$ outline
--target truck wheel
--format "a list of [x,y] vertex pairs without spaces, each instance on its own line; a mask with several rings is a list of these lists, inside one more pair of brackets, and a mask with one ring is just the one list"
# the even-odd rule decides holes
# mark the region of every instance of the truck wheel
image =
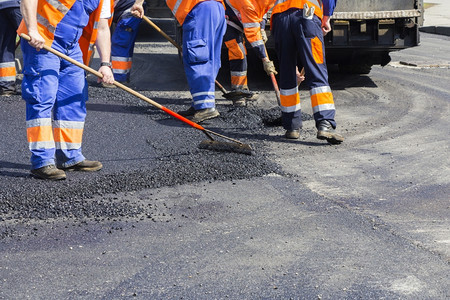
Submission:
[[339,64],[339,69],[341,73],[354,74],[369,74],[371,70],[372,64]]

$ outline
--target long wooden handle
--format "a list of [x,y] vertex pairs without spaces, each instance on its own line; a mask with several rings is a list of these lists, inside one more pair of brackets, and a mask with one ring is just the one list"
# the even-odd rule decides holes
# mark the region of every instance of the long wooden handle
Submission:
[[144,15],[143,17],[144,21],[145,21],[156,30],[170,42],[181,52],[182,52],[182,50],[181,46],[177,44],[175,40],[174,40],[163,31],[153,22]]

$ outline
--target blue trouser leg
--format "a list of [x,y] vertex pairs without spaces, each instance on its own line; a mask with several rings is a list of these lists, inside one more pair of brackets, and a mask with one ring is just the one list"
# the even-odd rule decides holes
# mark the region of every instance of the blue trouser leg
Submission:
[[16,31],[19,25],[21,18],[20,8],[8,8],[0,10],[0,18],[1,22],[0,31],[0,91],[15,91],[15,82],[16,78],[15,59]]
[[128,15],[119,20],[111,39],[111,53],[113,68],[114,80],[121,82],[130,82],[130,74],[135,43],[139,26],[142,20],[142,19],[133,17]]
[[213,1],[207,1],[198,3],[187,16],[183,24],[183,57],[184,67],[191,94],[193,98],[193,107],[197,110],[215,107],[215,79],[220,68],[220,61],[222,41],[226,28],[223,5],[219,2]]
[[[86,114],[86,102],[88,98],[87,84],[84,71],[80,68],[62,59],[61,64],[58,91],[56,97],[57,100],[54,106],[53,114],[54,118],[54,126],[56,146],[56,161],[58,166],[69,167],[83,161],[85,158],[82,153],[82,136]],[[79,62],[82,62],[82,53],[79,47],[74,47],[67,55]]]
[[[27,137],[31,154],[31,160],[32,168],[35,169],[55,163],[55,153],[57,160],[57,164],[63,166],[69,166],[85,159],[81,153],[81,136],[85,113],[85,102],[87,98],[87,87],[83,70],[44,50],[37,51],[25,41],[21,42],[24,61],[24,78],[22,84],[22,96],[26,103]],[[64,53],[78,61],[82,61],[81,51],[78,47]],[[56,49],[61,51],[64,49]]]

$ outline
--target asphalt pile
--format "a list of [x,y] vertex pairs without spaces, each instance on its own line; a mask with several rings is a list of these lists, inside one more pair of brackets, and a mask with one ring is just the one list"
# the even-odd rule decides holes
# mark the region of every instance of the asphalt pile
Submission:
[[[271,130],[268,126],[276,126],[280,116],[279,108],[265,110],[254,106],[243,108],[236,108],[231,105],[219,105],[221,117],[201,124],[207,128],[250,144],[256,150],[254,155],[203,150],[197,147],[203,136],[201,132],[183,124],[155,108],[118,89],[105,89],[91,86],[88,110],[93,109],[88,115],[95,114],[96,109],[104,106],[104,98],[112,99],[108,105],[108,119],[111,111],[124,115],[123,119],[136,118],[130,124],[139,122],[157,124],[143,132],[130,129],[129,136],[119,136],[125,142],[116,149],[123,152],[123,157],[133,151],[137,152],[133,143],[144,139],[147,146],[143,151],[150,153],[147,158],[133,165],[126,162],[118,162],[110,163],[100,156],[95,158],[105,163],[105,168],[97,173],[70,173],[65,181],[46,181],[32,178],[25,166],[28,162],[18,165],[21,171],[14,173],[15,165],[7,163],[8,157],[0,162],[0,191],[0,220],[1,224],[0,232],[7,236],[9,231],[8,224],[32,220],[50,220],[60,218],[85,219],[89,218],[97,220],[115,217],[138,217],[149,213],[148,208],[140,204],[118,199],[111,200],[114,195],[119,193],[199,182],[237,180],[262,176],[272,173],[281,173],[280,168],[268,159],[264,153],[264,142],[268,137],[267,132]],[[172,110],[177,111],[187,108],[190,102],[190,98],[166,99],[156,99]],[[91,126],[109,126],[106,119],[98,120],[92,116],[88,122],[99,123]],[[102,153],[103,144],[98,144],[98,153]],[[96,134],[95,130],[87,130],[85,134]],[[121,120],[110,120],[111,125]],[[121,133],[110,132],[111,136]]]

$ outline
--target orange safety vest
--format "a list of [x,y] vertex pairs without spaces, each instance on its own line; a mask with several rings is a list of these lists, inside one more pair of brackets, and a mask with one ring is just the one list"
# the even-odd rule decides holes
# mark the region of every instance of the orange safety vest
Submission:
[[[47,46],[51,47],[54,39],[54,35],[57,25],[64,17],[72,7],[76,0],[59,0],[57,6],[54,6],[55,3],[51,1],[38,1],[37,12],[38,30],[39,34],[43,37]],[[81,49],[83,53],[83,60],[86,65],[88,65],[92,52],[92,47],[96,40],[97,36],[97,26],[101,11],[103,0],[100,0],[99,5],[95,11],[91,13],[88,25],[84,28],[82,36],[79,41]],[[28,33],[24,20],[23,19],[17,31],[19,35],[22,33]],[[114,2],[113,0],[109,0],[111,3],[111,13],[113,12]],[[111,17],[110,22],[113,21]]]
[[322,5],[322,1],[320,0],[277,0],[272,11],[272,16],[277,13],[281,13],[288,10],[288,9],[293,8],[303,9],[305,4],[306,4],[310,7],[314,7],[314,14],[318,16],[318,17],[322,19],[323,15]]
[[[57,3],[52,3],[45,1],[38,1],[37,8],[37,19],[38,31],[41,36],[45,39],[45,44],[50,47],[53,43],[55,30],[58,24],[64,17],[72,7],[76,0],[60,0],[57,6],[53,6]],[[19,35],[23,33],[28,33],[24,20],[22,20],[17,31]]]
[[[166,0],[166,4],[171,10],[173,14],[181,26],[183,24],[186,17],[189,13],[198,3],[206,1],[211,1],[209,0]],[[214,0],[214,1],[220,2],[224,5],[223,0]]]

